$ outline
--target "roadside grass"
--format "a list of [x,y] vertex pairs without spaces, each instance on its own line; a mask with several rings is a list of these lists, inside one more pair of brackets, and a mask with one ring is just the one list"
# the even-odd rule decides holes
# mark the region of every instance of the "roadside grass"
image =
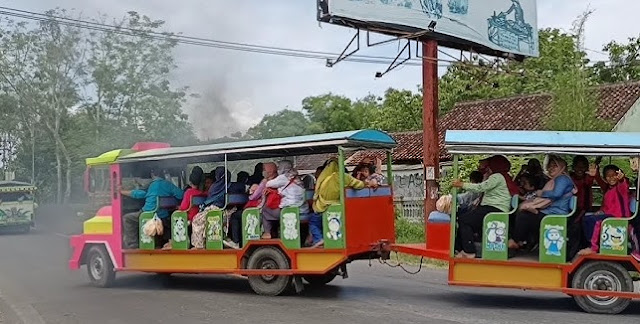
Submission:
[[[396,234],[396,242],[400,244],[421,243],[425,243],[425,231],[424,224],[420,223],[413,223],[402,217],[397,217],[395,222]],[[419,265],[421,261],[421,257],[402,253],[392,253],[389,263],[398,264],[396,263],[415,265]],[[443,269],[447,267],[448,263],[444,261],[424,258],[422,261],[423,267]]]

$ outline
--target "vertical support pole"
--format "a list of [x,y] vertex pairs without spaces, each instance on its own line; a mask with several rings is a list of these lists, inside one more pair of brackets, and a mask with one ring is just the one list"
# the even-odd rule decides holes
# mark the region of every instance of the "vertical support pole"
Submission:
[[[457,198],[458,191],[456,187],[452,187],[451,191],[452,197],[451,211],[450,230],[450,257],[454,257],[455,248],[456,228],[457,213],[458,205]],[[458,179],[459,175],[459,155],[455,154],[453,158],[453,179]]]
[[437,40],[427,40],[422,43],[423,55],[422,68],[423,66],[423,158],[425,186],[424,214],[425,226],[425,236],[429,213],[435,210],[435,206],[438,192],[439,164],[439,142],[436,122],[439,110],[438,97],[438,66],[437,62],[438,54],[437,45]]

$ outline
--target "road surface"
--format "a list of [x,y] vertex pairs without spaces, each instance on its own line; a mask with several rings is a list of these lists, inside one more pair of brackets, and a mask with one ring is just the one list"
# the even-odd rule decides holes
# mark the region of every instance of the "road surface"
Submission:
[[[168,282],[155,275],[137,274],[118,275],[117,285],[106,290],[89,286],[86,271],[72,272],[66,269],[69,252],[67,235],[80,230],[81,224],[72,217],[56,215],[55,219],[41,221],[38,229],[27,235],[0,234],[0,323],[24,323],[28,324],[55,323],[127,324],[134,323],[323,323],[467,323],[471,324],[498,323],[596,323],[600,324],[613,319],[607,316],[598,316],[582,313],[570,298],[555,294],[545,294],[512,290],[480,290],[446,286],[445,271],[429,269],[414,275],[373,262],[371,267],[365,262],[354,263],[349,267],[350,279],[340,279],[319,290],[307,290],[301,296],[265,297],[253,295],[245,279],[227,276],[175,276]],[[637,323],[640,318],[640,303],[635,302],[626,313],[615,317],[615,323]]]

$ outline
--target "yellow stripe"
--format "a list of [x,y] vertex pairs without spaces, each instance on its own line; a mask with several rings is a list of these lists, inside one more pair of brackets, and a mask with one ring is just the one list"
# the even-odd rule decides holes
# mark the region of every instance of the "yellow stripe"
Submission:
[[225,270],[234,271],[237,267],[237,259],[235,254],[170,254],[172,253],[160,254],[126,254],[124,259],[126,268],[134,269],[144,271],[146,270],[151,271],[169,270],[212,271]]
[[83,223],[83,233],[86,234],[108,234],[106,235],[112,234],[112,216],[96,216],[88,220]]
[[303,271],[322,271],[329,270],[331,266],[335,264],[344,258],[344,255],[340,253],[297,253],[297,269]]
[[453,276],[453,281],[460,282],[500,286],[519,286],[535,288],[562,288],[562,270],[557,268],[550,268],[530,267],[522,265],[492,265],[476,263],[471,264],[467,263],[456,263],[454,267]]

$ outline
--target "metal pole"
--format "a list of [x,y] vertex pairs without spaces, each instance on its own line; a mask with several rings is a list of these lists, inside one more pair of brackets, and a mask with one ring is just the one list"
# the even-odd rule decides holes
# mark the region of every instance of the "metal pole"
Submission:
[[438,66],[437,61],[438,53],[436,40],[427,40],[422,43],[423,55],[422,68],[423,66],[423,158],[425,186],[424,214],[425,226],[425,236],[428,217],[429,213],[435,210],[435,206],[438,196],[438,185],[437,180],[439,176],[439,144],[437,126],[436,122],[439,110],[438,99]]

